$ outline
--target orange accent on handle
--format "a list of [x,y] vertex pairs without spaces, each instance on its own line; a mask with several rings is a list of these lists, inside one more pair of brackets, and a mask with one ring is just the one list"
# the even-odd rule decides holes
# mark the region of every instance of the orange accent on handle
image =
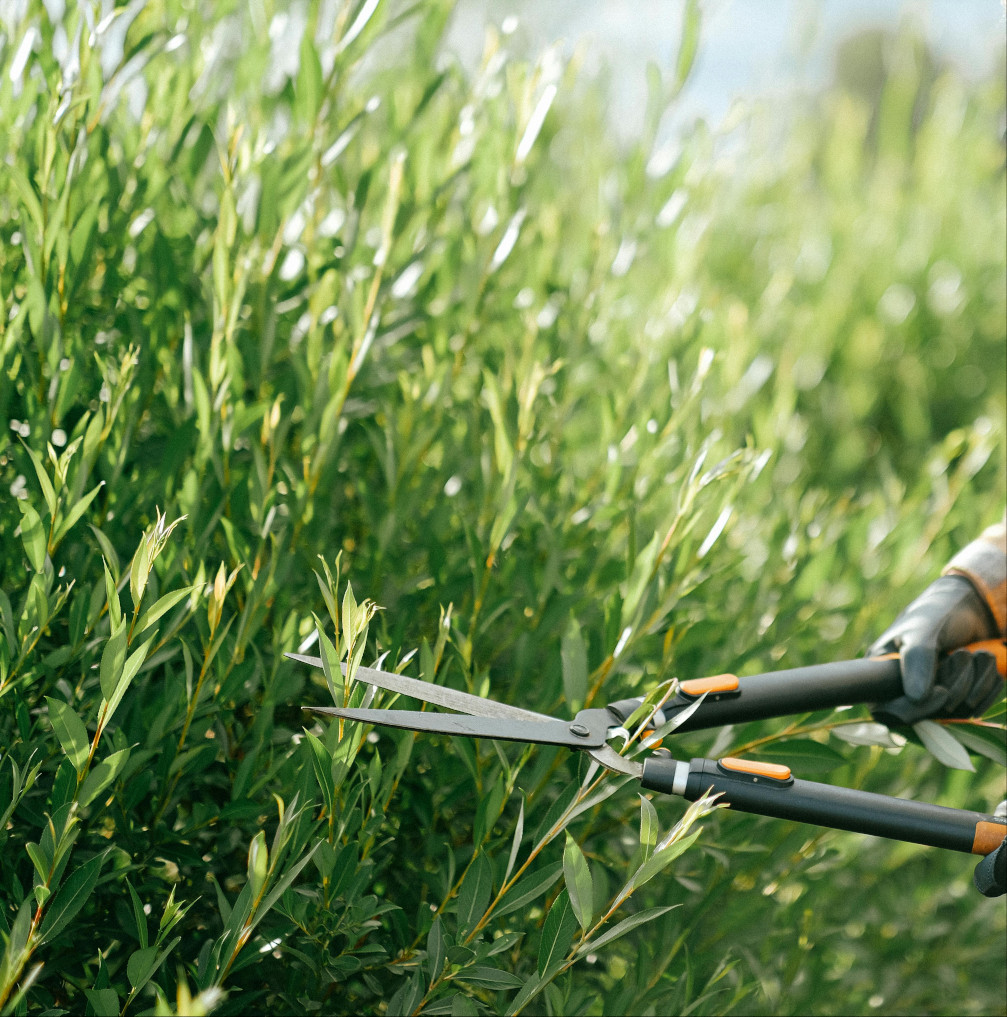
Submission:
[[968,645],[965,649],[973,653],[980,652],[989,652],[995,657],[997,669],[1001,676],[1007,679],[1007,642],[1001,639],[992,639]]
[[[1007,680],[1007,642],[1001,639],[991,639],[973,643],[960,648],[972,653],[984,652],[992,654],[995,658],[998,672]],[[898,659],[900,653],[894,652],[875,658],[880,660]]]
[[975,835],[971,853],[985,855],[997,849],[1007,834],[1007,823],[1003,822],[981,821],[976,824]]
[[719,760],[720,765],[728,769],[751,774],[757,776],[762,776],[777,780],[787,780],[791,778],[791,771],[789,767],[782,764],[744,760],[730,757]]
[[730,674],[723,674],[715,676],[699,679],[688,680],[680,683],[680,690],[688,695],[697,696],[707,692],[712,693],[733,691],[738,688],[739,682],[737,676]]

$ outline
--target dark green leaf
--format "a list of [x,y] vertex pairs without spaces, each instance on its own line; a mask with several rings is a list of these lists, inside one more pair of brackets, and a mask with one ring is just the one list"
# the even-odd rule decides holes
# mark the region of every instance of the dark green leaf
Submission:
[[956,738],[949,728],[929,720],[922,720],[913,725],[913,729],[923,744],[932,755],[945,765],[957,769],[975,772],[974,767],[963,744]]
[[459,936],[463,937],[469,933],[481,918],[488,906],[492,890],[492,867],[484,854],[479,853],[466,873],[459,890],[456,911],[458,922]]
[[85,904],[96,886],[107,853],[103,852],[88,860],[70,874],[50,903],[39,930],[39,942],[48,942],[57,936],[72,920]]
[[563,864],[566,887],[572,909],[582,930],[586,932],[590,926],[593,916],[593,883],[587,862],[579,846],[567,830],[563,859]]
[[548,912],[543,928],[537,963],[538,973],[544,977],[548,977],[558,971],[565,959],[578,924],[576,916],[571,906],[568,894],[564,889],[559,895]]
[[89,740],[84,724],[70,706],[61,701],[46,697],[49,710],[49,717],[64,752],[78,774],[82,773],[89,753]]

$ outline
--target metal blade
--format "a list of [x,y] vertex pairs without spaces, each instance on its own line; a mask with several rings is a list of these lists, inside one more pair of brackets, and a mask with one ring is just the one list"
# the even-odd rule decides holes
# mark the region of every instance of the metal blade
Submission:
[[466,737],[475,737],[586,749],[603,749],[608,731],[608,722],[601,716],[594,723],[570,722],[548,719],[541,721],[529,721],[524,719],[490,718],[459,714],[446,714],[434,712],[394,710],[375,710],[329,707],[304,707],[312,712],[340,717],[351,721]]
[[[474,716],[543,722],[555,719],[546,715],[486,699],[421,680],[361,666],[356,669],[356,680],[417,699]],[[321,658],[294,653],[284,653],[286,657],[301,663],[319,668],[323,667]],[[345,675],[346,664],[340,664]]]
[[643,764],[622,756],[607,744],[600,748],[588,750],[588,754],[595,760],[608,769],[620,773],[639,779],[643,776]]

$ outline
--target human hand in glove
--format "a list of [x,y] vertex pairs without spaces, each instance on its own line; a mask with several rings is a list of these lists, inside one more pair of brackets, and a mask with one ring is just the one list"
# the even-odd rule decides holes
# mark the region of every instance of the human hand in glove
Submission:
[[[999,847],[989,854],[977,864],[974,874],[974,883],[977,889],[985,896],[990,897],[1003,896],[1007,891],[1007,838],[1004,838]],[[994,814],[999,817],[1007,815],[1007,801],[1001,803]]]
[[930,717],[965,717],[981,715],[1001,694],[1003,686],[993,655],[960,650],[968,644],[994,638],[1004,638],[1007,621],[1007,535],[1003,526],[991,528],[954,558],[943,574],[906,608],[868,651],[871,656],[899,652],[904,696],[874,707],[874,716],[884,724],[908,725]]

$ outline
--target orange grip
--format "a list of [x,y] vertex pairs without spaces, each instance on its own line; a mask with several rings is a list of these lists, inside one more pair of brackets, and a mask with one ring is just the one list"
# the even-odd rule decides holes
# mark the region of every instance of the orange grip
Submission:
[[[996,662],[996,667],[1001,676],[1007,679],[1007,642],[1001,639],[989,639],[969,644],[960,648],[972,653],[985,652],[993,655]],[[876,659],[896,659],[900,656],[897,651],[882,656]]]
[[1007,834],[1007,823],[1003,822],[980,821],[976,824],[975,835],[971,853],[985,855],[997,849]]
[[740,759],[732,757],[726,757],[719,760],[719,765],[726,769],[769,778],[776,780],[789,780],[791,776],[790,768],[782,764]]
[[965,649],[973,653],[982,652],[990,653],[995,657],[997,670],[1007,680],[1007,643],[1002,639],[991,639],[967,645]]
[[705,678],[687,680],[680,683],[681,691],[692,696],[698,696],[706,692],[713,693],[734,691],[738,689],[739,679],[734,674],[723,674]]

